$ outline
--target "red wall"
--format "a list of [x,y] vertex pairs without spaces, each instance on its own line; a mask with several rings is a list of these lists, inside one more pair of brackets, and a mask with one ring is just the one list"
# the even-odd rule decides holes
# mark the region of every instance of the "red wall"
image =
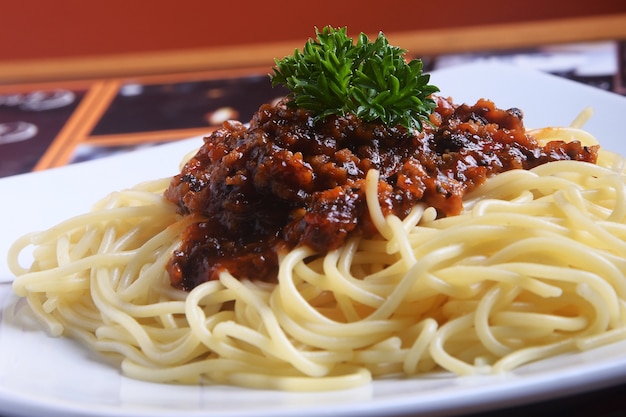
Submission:
[[455,0],[427,2],[418,0],[387,0],[371,3],[364,0],[293,0],[277,5],[270,1],[242,2],[223,0],[189,1],[163,0],[22,0],[18,1],[3,1],[0,10],[0,60],[65,57],[208,47],[305,39],[314,35],[314,28],[326,25],[347,26],[350,34],[407,31],[499,23],[514,22],[626,12],[626,0],[601,0],[592,2],[536,0],[495,2],[488,0],[459,1]]

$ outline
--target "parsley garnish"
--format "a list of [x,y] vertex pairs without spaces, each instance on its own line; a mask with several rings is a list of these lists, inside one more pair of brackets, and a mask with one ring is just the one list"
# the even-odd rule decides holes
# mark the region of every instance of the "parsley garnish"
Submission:
[[334,29],[328,26],[319,31],[316,27],[317,40],[309,39],[301,52],[296,49],[293,55],[275,61],[274,75],[270,75],[273,87],[281,83],[290,90],[288,105],[307,109],[313,113],[316,120],[320,120],[331,114],[344,115],[350,112],[366,122],[379,121],[388,126],[400,125],[411,131],[415,129],[421,130],[435,106],[434,102],[429,96],[440,89],[428,83],[431,76],[422,73],[423,63],[419,58],[406,62],[405,56],[406,50],[390,45],[381,31],[374,42],[370,42],[366,34],[361,33],[356,44],[347,35],[346,28]]

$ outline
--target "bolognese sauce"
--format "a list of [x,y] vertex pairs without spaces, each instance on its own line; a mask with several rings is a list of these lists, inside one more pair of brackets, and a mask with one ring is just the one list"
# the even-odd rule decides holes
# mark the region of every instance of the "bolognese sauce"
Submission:
[[517,109],[499,109],[490,101],[482,99],[473,105],[456,105],[449,98],[433,97],[437,106],[420,132],[363,121],[352,115],[333,115],[317,121],[307,110],[288,107],[285,100],[261,106],[248,125],[229,120],[221,128],[205,138],[203,145],[174,178],[165,193],[166,198],[176,204],[181,215],[196,215],[199,219],[183,233],[181,245],[172,255],[168,267],[172,285],[187,291],[206,281],[216,279],[224,268],[235,276],[267,281],[276,280],[279,250],[305,245],[322,254],[339,247],[351,236],[371,236],[376,232],[368,213],[365,200],[365,176],[371,168],[379,171],[379,200],[384,213],[404,217],[419,201],[434,207],[440,217],[461,213],[463,195],[483,183],[487,177],[512,169],[530,169],[538,165],[557,160],[575,160],[596,163],[597,147],[588,147],[576,142],[555,141],[542,146],[526,132],[521,111]]

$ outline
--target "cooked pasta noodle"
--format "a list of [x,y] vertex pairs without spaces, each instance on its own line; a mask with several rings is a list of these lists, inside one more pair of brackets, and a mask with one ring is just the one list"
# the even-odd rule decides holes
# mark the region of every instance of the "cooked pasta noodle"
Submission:
[[[219,280],[203,283],[188,293],[172,288],[164,267],[181,233],[193,218],[177,216],[175,207],[161,197],[169,179],[151,182],[109,195],[87,214],[70,219],[46,231],[27,235],[16,242],[8,255],[16,294],[26,297],[33,311],[54,336],[65,335],[79,339],[96,351],[121,356],[121,368],[127,376],[156,382],[217,383],[288,390],[333,390],[363,385],[382,375],[415,375],[441,369],[460,375],[506,372],[524,364],[565,352],[587,349],[626,338],[626,206],[623,158],[601,149],[598,165],[568,161],[552,162],[529,171],[514,170],[493,177],[465,198],[465,211],[461,215],[437,219],[433,208],[418,206],[403,220],[393,216],[384,217],[377,198],[377,171],[368,172],[366,193],[369,212],[381,235],[371,239],[355,238],[321,258],[304,246],[282,254],[277,285],[237,278],[224,271]],[[533,131],[542,140],[559,138],[593,144],[596,139],[576,127]],[[33,265],[24,269],[17,261],[20,252],[33,244]]]

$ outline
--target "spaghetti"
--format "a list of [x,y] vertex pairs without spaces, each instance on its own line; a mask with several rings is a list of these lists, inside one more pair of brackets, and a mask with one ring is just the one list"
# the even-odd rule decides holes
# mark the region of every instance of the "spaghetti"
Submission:
[[[121,370],[130,377],[157,382],[234,384],[247,387],[302,391],[343,389],[367,384],[374,378],[393,375],[411,376],[442,369],[461,375],[507,372],[527,363],[567,352],[589,349],[626,338],[626,190],[623,158],[601,149],[597,164],[573,161],[551,162],[529,170],[512,170],[490,178],[464,198],[464,210],[460,215],[437,219],[434,208],[418,203],[404,220],[394,215],[383,216],[377,195],[377,170],[369,171],[366,180],[367,208],[379,234],[371,238],[352,237],[339,248],[319,257],[306,245],[279,254],[278,283],[238,279],[224,270],[218,280],[206,281],[187,293],[172,286],[165,268],[183,230],[197,218],[177,215],[175,206],[162,197],[170,178],[147,183],[110,195],[95,205],[90,213],[74,217],[48,230],[24,236],[11,247],[8,265],[15,274],[14,291],[25,298],[52,335],[75,337],[94,350],[121,358]],[[578,128],[534,130],[539,140],[575,139],[592,146],[596,139]],[[20,253],[33,244],[33,264],[26,269],[17,262]]]

